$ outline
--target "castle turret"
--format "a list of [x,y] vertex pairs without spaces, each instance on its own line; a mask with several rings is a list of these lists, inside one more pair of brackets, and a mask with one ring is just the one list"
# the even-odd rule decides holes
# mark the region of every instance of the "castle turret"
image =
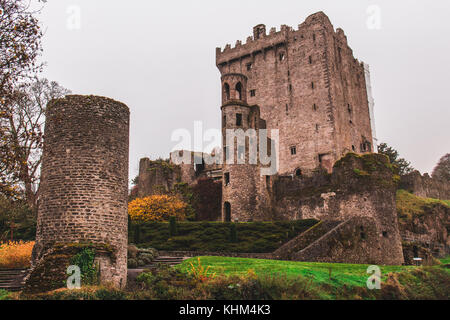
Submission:
[[256,189],[258,178],[258,137],[257,133],[259,117],[259,108],[254,106],[252,107],[247,104],[247,76],[240,74],[231,73],[222,76],[222,123],[223,145],[223,180],[222,217],[223,221],[251,221],[257,205],[257,194]]

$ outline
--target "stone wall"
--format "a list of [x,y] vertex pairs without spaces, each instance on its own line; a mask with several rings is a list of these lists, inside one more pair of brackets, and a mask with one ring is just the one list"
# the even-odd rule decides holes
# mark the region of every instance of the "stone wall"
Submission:
[[174,188],[175,184],[181,181],[181,168],[172,164],[166,160],[152,161],[148,158],[140,159],[138,183],[138,197],[142,197],[169,192]]
[[[387,264],[401,264],[403,260],[402,251],[395,200],[396,189],[399,177],[395,175],[387,157],[377,154],[371,154],[360,156],[353,154],[349,154],[337,162],[331,175],[319,173],[310,178],[281,178],[274,183],[274,193],[273,204],[274,215],[282,219],[315,219],[327,221],[347,221],[354,218],[367,218],[361,220],[365,229],[368,224],[372,224],[371,231],[374,236],[368,238],[368,244],[372,243],[374,248],[380,248],[380,255],[366,255],[366,261],[380,261],[379,257],[384,257],[383,262]],[[349,257],[348,262],[354,261]]]
[[[129,110],[126,105],[107,98],[92,96],[69,95],[64,98],[50,101],[47,107],[41,180],[40,201],[37,223],[36,245],[33,251],[33,266],[39,265],[44,257],[57,245],[83,243],[112,248],[112,255],[99,253],[96,258],[100,265],[102,283],[109,282],[121,287],[125,287],[127,274],[127,212],[129,136]],[[53,272],[49,268],[43,272]]]
[[399,226],[401,235],[404,242],[410,243],[427,249],[437,257],[444,257],[450,254],[450,237],[449,233],[450,227],[450,208],[440,203],[435,204],[424,208],[425,213],[418,215],[413,215],[411,218],[407,217],[401,217],[399,220]]
[[422,197],[440,199],[446,200],[450,200],[450,181],[444,181],[432,178],[427,174],[421,175],[419,171],[415,171],[407,175],[401,177],[400,188],[408,191],[418,196]]

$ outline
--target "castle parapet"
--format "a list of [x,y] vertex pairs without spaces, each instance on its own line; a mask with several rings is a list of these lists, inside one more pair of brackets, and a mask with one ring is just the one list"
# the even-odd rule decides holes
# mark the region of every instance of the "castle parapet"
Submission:
[[282,25],[279,32],[275,28],[271,28],[268,36],[266,33],[266,26],[262,24],[258,25],[253,28],[253,36],[248,37],[246,43],[244,44],[240,41],[237,42],[235,47],[232,48],[228,43],[223,50],[220,47],[216,48],[216,64],[220,65],[236,59],[256,53],[280,45],[286,44],[290,33],[300,32],[307,28],[313,24],[321,24],[328,28],[334,29],[327,16],[322,12],[318,12],[308,17],[303,23],[298,26],[298,30],[286,25]]

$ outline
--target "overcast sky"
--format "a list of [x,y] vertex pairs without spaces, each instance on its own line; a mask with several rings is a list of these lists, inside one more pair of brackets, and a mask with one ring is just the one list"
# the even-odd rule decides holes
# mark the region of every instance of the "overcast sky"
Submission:
[[[335,28],[343,28],[356,58],[369,64],[371,68],[376,124],[378,139],[392,145],[421,172],[430,172],[441,156],[450,151],[449,127],[450,111],[450,2],[446,0],[420,1],[317,0],[311,1],[267,0],[171,0],[121,0],[49,0],[40,18],[45,29],[43,60],[47,62],[43,76],[56,81],[76,94],[90,94],[106,96],[128,104],[131,112],[130,161],[130,179],[137,175],[139,159],[146,156],[154,158],[167,156],[176,143],[171,141],[171,132],[182,127],[193,131],[194,121],[202,121],[205,129],[220,128],[220,76],[215,64],[215,48],[243,40],[252,34],[252,26],[265,23],[268,29],[285,24],[295,27],[304,21],[307,16],[318,11],[325,11]],[[380,20],[376,20],[378,8]]]

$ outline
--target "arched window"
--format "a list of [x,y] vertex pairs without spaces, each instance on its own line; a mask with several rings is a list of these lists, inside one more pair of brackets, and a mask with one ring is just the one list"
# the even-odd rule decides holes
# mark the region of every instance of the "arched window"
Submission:
[[236,85],[236,99],[241,100],[242,100],[242,85],[239,81]]
[[224,213],[225,217],[224,218],[225,222],[231,222],[231,204],[229,202],[225,202],[224,205]]
[[230,98],[230,87],[228,83],[225,83],[224,86],[224,92],[226,100],[229,100]]
[[295,175],[297,177],[301,177],[302,175],[302,170],[298,168],[297,170],[296,168]]

